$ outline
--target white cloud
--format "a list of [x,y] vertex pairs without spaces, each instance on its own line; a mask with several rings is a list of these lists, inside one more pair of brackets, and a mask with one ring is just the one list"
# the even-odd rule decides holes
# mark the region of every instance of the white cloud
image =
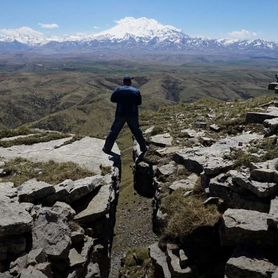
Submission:
[[40,43],[44,41],[45,39],[43,34],[29,27],[23,26],[18,28],[12,29],[0,29],[0,36],[2,40],[15,41],[15,40],[20,42],[23,43]]
[[101,28],[98,26],[93,26],[93,29],[97,30]]
[[239,31],[234,31],[229,33],[229,38],[233,39],[242,40],[247,40],[254,39],[258,38],[258,34],[256,32],[250,31],[243,29]]
[[55,23],[39,23],[39,26],[44,29],[55,29],[59,28],[59,25]]

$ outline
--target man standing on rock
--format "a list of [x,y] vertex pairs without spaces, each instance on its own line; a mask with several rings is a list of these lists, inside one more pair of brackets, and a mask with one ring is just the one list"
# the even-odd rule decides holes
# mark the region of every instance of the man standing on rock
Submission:
[[138,143],[140,147],[141,152],[145,153],[147,149],[145,140],[139,126],[139,122],[138,117],[139,115],[138,110],[138,106],[142,103],[140,91],[136,88],[132,86],[132,78],[128,76],[123,78],[123,86],[116,89],[113,93],[111,97],[111,102],[117,103],[115,119],[110,132],[106,139],[105,146],[104,144],[103,150],[105,153],[110,154],[115,141],[116,141],[118,135],[126,122]]

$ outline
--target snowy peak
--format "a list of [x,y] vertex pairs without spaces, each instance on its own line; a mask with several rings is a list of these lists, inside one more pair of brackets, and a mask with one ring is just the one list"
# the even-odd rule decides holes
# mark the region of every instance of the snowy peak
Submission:
[[103,38],[110,38],[118,40],[123,40],[129,38],[142,39],[146,40],[150,40],[154,38],[158,38],[161,41],[167,40],[174,41],[187,36],[180,30],[173,26],[169,25],[164,25],[160,23],[154,19],[149,19],[145,17],[138,18],[130,17],[126,17],[116,22],[117,25],[107,30],[96,35],[96,37]]
[[25,44],[30,45],[34,45],[43,43],[47,41],[45,37],[42,33],[35,30],[29,27],[24,26],[16,29],[0,29],[0,41],[12,42],[16,41]]
[[126,52],[126,49],[132,49],[138,52],[141,50],[190,53],[213,54],[237,54],[241,53],[246,54],[250,53],[260,56],[264,55],[277,56],[277,43],[265,41],[260,39],[246,40],[232,38],[226,39],[212,39],[193,37],[189,37],[179,29],[170,25],[164,25],[154,19],[150,19],[145,17],[138,18],[130,17],[126,17],[117,21],[114,27],[99,33],[82,33],[60,36],[48,36],[29,27],[22,27],[15,29],[0,29],[0,50],[10,51],[14,45],[8,43],[22,44],[22,47],[33,49],[37,51],[51,51],[56,53],[69,52],[88,52],[97,50],[102,51],[106,51],[109,49],[117,50]]

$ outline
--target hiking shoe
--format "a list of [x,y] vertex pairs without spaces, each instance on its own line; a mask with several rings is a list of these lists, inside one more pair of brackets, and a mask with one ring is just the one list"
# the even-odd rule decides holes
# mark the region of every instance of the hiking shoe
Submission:
[[145,148],[139,150],[143,153],[143,154],[147,152],[149,148],[149,147],[146,146]]

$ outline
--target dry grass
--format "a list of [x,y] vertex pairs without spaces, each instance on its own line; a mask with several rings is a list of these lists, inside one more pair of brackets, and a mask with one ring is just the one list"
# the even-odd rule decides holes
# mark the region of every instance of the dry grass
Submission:
[[217,210],[217,206],[209,206],[205,207],[203,204],[203,199],[199,197],[195,196],[184,197],[184,190],[179,189],[169,195],[162,200],[161,207],[163,211],[167,213],[168,217],[168,223],[165,230],[164,235],[170,238],[183,238],[187,236],[191,233],[197,228],[203,226],[214,226],[219,220],[221,216]]
[[66,134],[58,133],[48,132],[46,133],[40,133],[36,134],[26,137],[19,138],[9,141],[0,141],[0,147],[4,147],[5,148],[10,147],[16,145],[31,145],[36,143],[47,142],[52,140],[56,140],[68,137],[68,135]]
[[28,180],[34,178],[38,180],[47,182],[51,184],[56,184],[68,179],[76,180],[85,177],[94,175],[94,173],[84,169],[77,165],[71,162],[63,163],[55,163],[54,161],[50,161],[46,163],[37,162],[35,163],[21,158],[17,158],[6,163],[4,169],[7,174],[3,179],[3,181],[7,181],[14,182],[15,185],[18,186]]
[[123,265],[121,269],[120,270],[120,276],[118,277],[137,278],[146,278],[144,277],[154,278],[154,268],[150,257],[148,248],[133,248],[128,251],[123,261]]
[[[254,111],[261,111],[266,103],[270,103],[274,100],[274,96],[266,97],[265,96],[243,101],[237,101],[229,103],[222,101],[207,99],[200,100],[193,103],[185,104],[180,104],[172,106],[165,106],[160,108],[159,111],[151,113],[149,112],[142,115],[144,119],[149,118],[148,124],[145,128],[155,125],[154,134],[168,131],[174,138],[179,140],[181,145],[188,146],[188,141],[180,131],[186,128],[191,128],[195,129],[194,124],[197,120],[201,120],[207,122],[207,128],[205,130],[208,135],[216,140],[228,134],[233,135],[239,134],[243,131],[249,131],[261,133],[263,132],[263,126],[258,124],[246,124],[245,118],[247,112]],[[209,125],[216,124],[222,129],[217,133],[209,130]],[[213,115],[213,117],[209,117],[209,115]]]

